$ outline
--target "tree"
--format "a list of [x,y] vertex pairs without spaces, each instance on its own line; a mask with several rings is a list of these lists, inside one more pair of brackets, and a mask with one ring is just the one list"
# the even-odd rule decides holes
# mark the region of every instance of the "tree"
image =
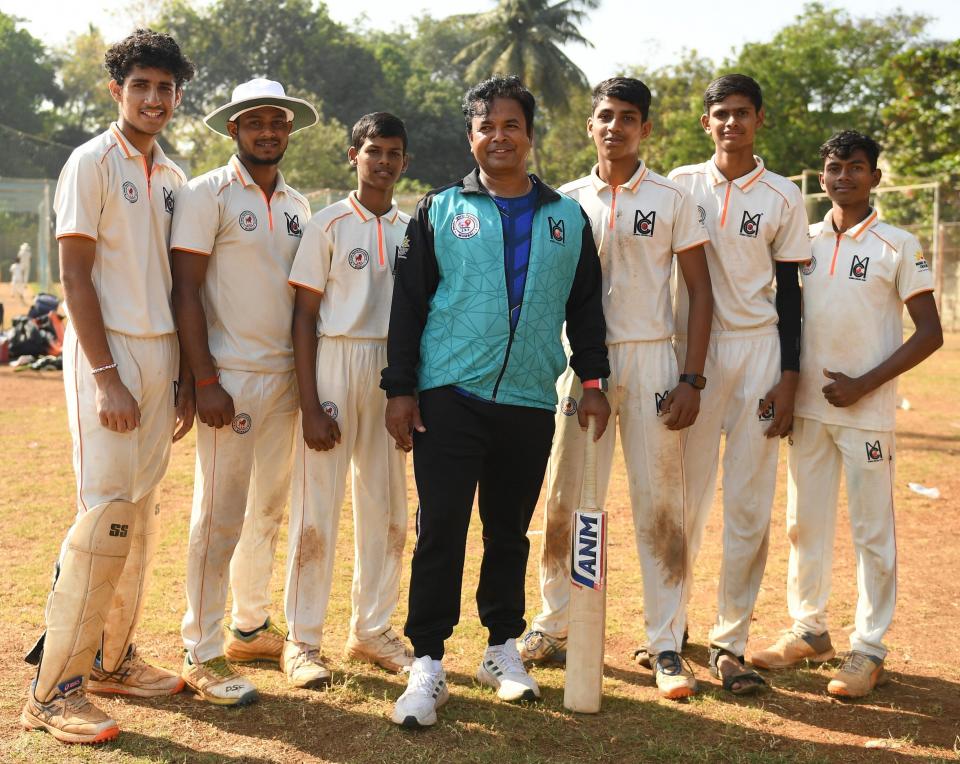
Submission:
[[55,134],[59,140],[76,145],[98,133],[117,116],[117,107],[108,90],[109,76],[104,67],[104,53],[108,46],[98,28],[91,23],[86,30],[69,36],[65,46],[57,51],[58,70],[65,97],[63,107],[59,113],[59,126]]
[[0,124],[28,133],[39,133],[44,125],[44,106],[46,101],[58,104],[62,99],[60,90],[56,84],[53,63],[41,42],[23,29],[17,29],[18,18],[0,12],[0,69],[4,74],[5,93],[0,102]]

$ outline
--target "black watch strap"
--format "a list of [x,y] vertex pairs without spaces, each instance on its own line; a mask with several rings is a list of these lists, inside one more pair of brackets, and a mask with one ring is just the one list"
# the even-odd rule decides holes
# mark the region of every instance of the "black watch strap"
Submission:
[[697,390],[703,390],[706,385],[706,378],[700,374],[690,373],[685,373],[679,375],[679,381],[688,383]]

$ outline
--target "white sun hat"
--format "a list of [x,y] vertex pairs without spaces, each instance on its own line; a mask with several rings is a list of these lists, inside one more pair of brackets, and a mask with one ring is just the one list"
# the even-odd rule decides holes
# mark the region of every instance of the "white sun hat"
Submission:
[[239,85],[233,90],[231,101],[225,105],[218,108],[205,117],[203,121],[210,129],[222,135],[230,137],[227,127],[227,123],[234,120],[241,114],[247,111],[264,106],[274,106],[285,111],[289,121],[293,122],[293,132],[312,126],[319,121],[318,112],[311,104],[302,99],[287,96],[282,85],[278,82],[261,78],[256,78]]

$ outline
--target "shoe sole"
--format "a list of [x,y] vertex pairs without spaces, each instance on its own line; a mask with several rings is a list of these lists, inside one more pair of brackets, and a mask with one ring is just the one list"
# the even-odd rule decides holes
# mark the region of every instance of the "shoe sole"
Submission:
[[386,671],[393,673],[400,673],[406,668],[412,665],[414,659],[411,656],[409,663],[401,664],[378,659],[366,653],[348,648],[343,651],[343,658],[348,661],[377,666]]
[[65,732],[30,715],[25,712],[21,712],[20,722],[23,728],[32,731],[37,730],[47,732],[61,742],[73,744],[88,744],[92,745],[104,743],[114,739],[120,734],[120,729],[116,724],[92,736]]
[[424,729],[434,725],[438,722],[437,710],[444,706],[449,699],[449,695],[441,696],[441,698],[436,704],[433,712],[422,721],[412,714],[405,716],[402,720],[398,720],[396,716],[392,714],[390,718],[396,724],[406,729]]
[[501,694],[501,682],[481,665],[475,677],[479,683],[497,690],[497,697],[506,702],[513,703],[517,703],[526,701],[531,702],[539,700],[541,696],[532,689],[528,688],[521,695],[514,697],[509,697]]
[[106,683],[88,680],[87,691],[93,693],[104,695],[111,694],[124,695],[140,697],[159,697],[177,694],[183,690],[186,684],[181,677],[172,689],[154,689],[139,687],[134,687],[117,683]]
[[856,699],[865,697],[878,687],[882,687],[889,683],[889,677],[885,670],[881,670],[873,686],[869,688],[863,693],[850,693],[845,686],[839,686],[831,689],[832,681],[828,684],[827,691],[831,696],[849,699]]
[[566,651],[564,650],[542,657],[537,657],[525,656],[521,651],[521,658],[525,666],[535,665],[538,666],[549,666],[553,665],[562,666],[566,666]]
[[328,686],[332,683],[332,676],[313,679],[306,682],[297,684],[288,679],[290,685],[295,688],[302,689],[318,690]]
[[225,707],[236,707],[249,705],[255,702],[259,699],[259,692],[255,689],[251,690],[236,698],[223,698],[209,694],[193,686],[186,682],[186,686],[194,693],[199,700],[218,706]]
[[670,700],[677,700],[693,696],[696,691],[695,687],[683,686],[670,689],[665,691],[661,690],[659,691],[660,697]]
[[836,652],[834,648],[830,648],[829,650],[806,657],[801,657],[793,661],[788,661],[766,660],[758,656],[751,656],[750,663],[754,666],[766,670],[775,670],[789,668],[799,665],[805,662],[816,664],[824,663],[831,660],[836,656]]

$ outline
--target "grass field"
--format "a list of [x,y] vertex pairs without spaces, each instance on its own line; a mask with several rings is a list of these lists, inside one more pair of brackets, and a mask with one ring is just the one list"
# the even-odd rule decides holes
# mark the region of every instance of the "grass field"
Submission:
[[[535,670],[545,696],[540,704],[509,708],[472,680],[484,643],[473,598],[478,572],[480,540],[477,521],[471,530],[463,599],[463,620],[449,644],[446,662],[452,697],[435,729],[414,733],[395,728],[386,718],[405,684],[400,677],[340,661],[346,631],[353,544],[349,512],[345,508],[337,550],[336,579],[323,647],[335,670],[334,686],[322,692],[290,690],[281,674],[267,666],[242,668],[262,689],[261,703],[243,710],[214,708],[186,693],[157,701],[97,699],[124,730],[118,740],[97,749],[61,746],[48,735],[21,731],[17,719],[32,669],[21,660],[42,628],[42,611],[57,550],[72,517],[74,488],[60,374],[0,369],[0,605],[5,628],[0,636],[0,762],[425,762],[648,761],[801,762],[960,759],[960,516],[960,396],[960,336],[949,336],[943,350],[900,383],[911,409],[898,412],[897,499],[900,585],[897,618],[889,635],[891,684],[859,703],[835,702],[824,693],[830,669],[811,668],[768,674],[773,689],[753,699],[736,699],[722,691],[706,670],[706,640],[713,613],[722,519],[715,506],[700,559],[691,610],[691,658],[701,692],[684,704],[658,700],[650,673],[631,663],[632,650],[643,641],[640,581],[621,454],[607,507],[611,514],[610,579],[604,708],[599,716],[576,716],[562,710],[563,671]],[[172,668],[181,662],[179,626],[184,606],[185,553],[195,453],[193,433],[175,451],[162,490],[165,525],[138,645],[145,657]],[[785,485],[782,462],[768,565],[755,615],[751,645],[761,647],[788,625],[784,588],[787,547],[784,531]],[[833,640],[843,649],[852,624],[856,584],[845,509],[838,528],[831,617]],[[529,615],[539,606],[535,571],[541,536],[535,532],[527,582]],[[273,582],[275,616],[281,620],[283,553],[279,552]],[[908,481],[939,487],[943,497],[933,501],[910,492]],[[407,571],[394,624],[404,623]],[[411,480],[411,535],[415,503]],[[539,511],[531,528],[541,528]]]

